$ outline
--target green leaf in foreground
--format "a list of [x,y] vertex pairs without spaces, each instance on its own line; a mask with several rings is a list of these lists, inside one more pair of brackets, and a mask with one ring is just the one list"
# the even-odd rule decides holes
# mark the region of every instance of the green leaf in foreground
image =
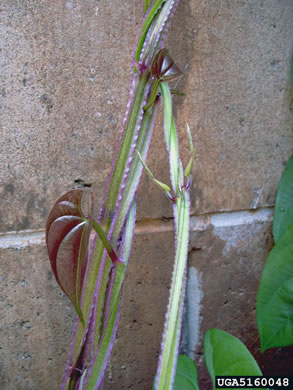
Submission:
[[177,364],[175,379],[173,390],[199,390],[198,379],[197,369],[195,364],[192,359],[185,355],[179,355],[178,359]]
[[262,352],[269,348],[274,347],[288,346],[293,343],[293,225],[286,231],[282,236],[269,254],[261,279],[258,293],[256,311],[258,331],[260,336]]
[[230,376],[255,376],[261,376],[262,374],[258,365],[254,358],[243,343],[237,338],[224,331],[217,329],[211,329],[206,332],[204,339],[204,350],[205,362],[213,383],[213,387],[215,390],[215,376],[223,375]]
[[274,241],[277,242],[278,240],[284,233],[293,222],[293,154],[288,162],[286,167],[282,175],[278,189],[276,198],[276,202],[274,216],[273,227],[273,231]]

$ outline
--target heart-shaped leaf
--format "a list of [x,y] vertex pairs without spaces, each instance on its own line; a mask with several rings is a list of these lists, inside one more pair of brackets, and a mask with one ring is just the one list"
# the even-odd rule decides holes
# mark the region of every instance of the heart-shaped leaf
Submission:
[[169,54],[167,49],[164,48],[159,51],[155,57],[151,67],[151,71],[154,76],[159,80],[168,82],[169,81],[173,81],[182,76],[182,74],[178,67],[176,65],[173,60]]
[[286,346],[293,344],[293,248],[293,225],[291,225],[278,241],[270,253],[267,260],[261,279],[258,293],[256,310],[257,324],[261,342],[261,348],[262,352],[268,348]]
[[213,388],[216,389],[215,376],[263,376],[257,363],[244,344],[237,338],[228,333],[218,329],[209,329],[206,333],[204,339],[204,350],[205,362],[209,373],[213,383]]
[[185,355],[179,355],[177,363],[175,379],[174,383],[173,390],[199,390],[197,367],[192,359]]
[[80,297],[87,264],[89,239],[92,223],[83,213],[81,209],[82,197],[85,191],[80,189],[75,189],[68,192],[60,198],[57,201],[50,213],[47,221],[46,230],[46,240],[49,257],[53,272],[58,283],[64,292],[71,300],[82,322],[84,323],[80,306]]
[[278,189],[276,198],[276,202],[274,214],[273,229],[274,241],[277,242],[291,224],[293,224],[293,154],[288,162],[286,167],[282,175]]

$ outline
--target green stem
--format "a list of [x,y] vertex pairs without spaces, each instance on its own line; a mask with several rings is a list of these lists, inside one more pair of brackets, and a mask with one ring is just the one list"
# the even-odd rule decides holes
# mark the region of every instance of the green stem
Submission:
[[139,62],[141,52],[146,38],[146,36],[152,23],[155,16],[162,5],[165,1],[166,0],[157,0],[157,1],[148,15],[143,25],[139,41],[137,47],[135,55],[135,60]]
[[157,95],[158,88],[160,83],[160,79],[157,79],[155,83],[154,84],[151,95],[147,104],[143,107],[144,111],[146,111],[152,106],[156,99]]
[[171,286],[170,297],[165,330],[165,341],[161,355],[162,362],[161,369],[158,373],[158,380],[156,389],[161,390],[167,390],[171,389],[172,380],[176,363],[175,359],[177,358],[176,353],[180,337],[179,336],[181,316],[182,298],[184,294],[183,290],[184,286],[184,276],[186,264],[186,260],[188,251],[189,223],[189,195],[187,191],[182,191],[176,202],[176,207],[178,212],[177,227],[178,225],[177,240],[177,244],[172,282]]
[[[114,170],[105,206],[105,211],[110,213],[111,216],[115,210],[120,189],[125,170],[129,157],[129,155],[133,141],[134,136],[142,111],[143,104],[145,97],[146,90],[150,76],[150,73],[146,70],[139,80],[135,95],[133,101],[133,105],[130,112],[126,125],[118,156],[115,165],[115,170]],[[106,233],[108,232],[111,224],[111,219],[108,219],[105,228],[104,227]]]
[[172,102],[170,89],[167,83],[161,82],[160,86],[162,94],[164,106],[164,127],[166,143],[169,156],[171,179],[176,198],[174,207],[175,229],[177,238],[175,260],[172,278],[169,302],[164,329],[164,337],[155,387],[156,390],[168,390],[172,388],[172,382],[174,377],[177,360],[177,353],[179,344],[182,313],[185,284],[185,275],[186,263],[188,252],[189,226],[189,190],[184,187],[184,179],[182,165],[179,154],[179,146],[175,123],[172,112]]
[[[128,120],[126,124],[125,133],[121,143],[120,150],[116,162],[105,205],[105,210],[109,215],[113,215],[118,199],[119,191],[129,156],[137,124],[142,110],[146,88],[149,78],[149,73],[145,72],[139,80],[137,89],[135,95],[133,105],[130,112]],[[99,266],[99,260],[103,256],[104,246],[102,242],[97,241],[89,272],[89,276],[84,296],[83,305],[83,310],[85,318],[87,318],[89,313],[99,271],[98,264]],[[106,235],[108,235],[112,220],[111,217],[105,220],[103,228]],[[116,240],[111,240],[112,247],[116,247]]]
[[[108,351],[108,347],[112,337],[115,326],[116,318],[118,311],[120,299],[120,294],[125,272],[126,265],[116,267],[115,280],[112,293],[111,300],[111,305],[109,311],[109,317],[105,331],[99,351],[98,357],[94,363],[89,380],[86,387],[86,390],[91,390],[96,388],[96,382],[103,367],[105,358]],[[129,216],[126,223],[125,230],[125,240],[122,254],[123,258],[127,259],[129,258],[135,223],[135,203],[133,202],[132,206],[129,212]]]
[[[121,287],[124,277],[126,264],[115,267],[115,278],[107,320],[107,325],[99,327],[101,316],[104,310],[109,275],[112,268],[113,250],[117,245],[118,239],[124,226],[128,211],[137,187],[131,181],[139,181],[138,166],[140,165],[136,156],[130,156],[136,142],[137,129],[140,125],[141,117],[143,115],[142,126],[146,126],[147,132],[148,123],[152,122],[156,98],[147,111],[143,110],[146,94],[151,85],[150,76],[150,71],[146,70],[141,75],[135,74],[136,82],[131,106],[125,127],[109,188],[104,208],[104,214],[111,218],[104,218],[102,228],[94,223],[94,228],[101,239],[96,242],[93,255],[87,272],[88,278],[84,286],[82,308],[84,318],[88,320],[93,304],[96,308],[96,328],[94,332],[96,336],[94,343],[98,340],[102,340],[99,356],[94,365],[94,371],[90,374],[90,379],[86,388],[90,389],[90,384],[95,384],[98,376],[104,364],[115,327],[115,321],[118,311]],[[164,34],[168,19],[171,14],[172,0],[156,0],[146,18],[140,36],[134,60],[144,63],[152,63],[153,58]],[[79,323],[71,359],[75,361],[79,354],[84,336],[84,329]],[[100,277],[97,301],[94,301],[94,295],[97,285],[98,276]],[[141,148],[147,150],[146,144],[141,137]],[[115,226],[113,226],[111,217],[115,214],[116,221]],[[111,255],[104,258],[104,252],[105,248]],[[139,57],[145,44],[143,59]],[[133,157],[129,173],[128,170],[131,157]],[[146,0],[145,4],[150,5],[150,1]],[[99,274],[102,267],[103,273]],[[119,202],[119,210],[116,209]],[[111,228],[111,237],[109,234]]]

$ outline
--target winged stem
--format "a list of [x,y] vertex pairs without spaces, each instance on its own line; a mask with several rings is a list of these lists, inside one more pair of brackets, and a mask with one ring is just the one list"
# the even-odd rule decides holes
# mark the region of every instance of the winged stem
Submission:
[[[120,293],[130,252],[135,221],[135,196],[141,173],[142,168],[135,150],[136,148],[145,160],[152,132],[157,102],[156,96],[159,82],[155,81],[151,73],[150,67],[158,51],[162,46],[168,23],[177,5],[180,0],[156,0],[151,7],[151,1],[147,0],[143,3],[148,12],[140,32],[136,49],[133,60],[134,65],[132,78],[131,97],[129,101],[129,106],[119,141],[119,149],[113,166],[111,178],[105,192],[104,200],[98,221],[93,221],[93,226],[98,234],[93,243],[82,285],[80,308],[86,325],[82,325],[78,318],[75,325],[73,339],[61,389],[69,389],[90,390],[98,388],[102,381],[108,358],[112,348],[118,324],[120,307]],[[147,110],[143,110],[148,100],[150,103]],[[120,262],[117,255],[120,247]]]
[[[163,98],[164,106],[164,126],[167,149],[169,153],[171,182],[176,195],[176,199],[173,206],[174,211],[176,252],[168,305],[161,348],[161,352],[155,384],[155,390],[167,390],[171,389],[173,384],[177,361],[181,327],[186,277],[186,266],[188,251],[189,229],[189,213],[190,207],[189,186],[184,185],[184,178],[182,164],[179,155],[179,150],[178,139],[174,119],[172,113],[172,108],[171,93],[167,83],[163,82],[160,85]],[[188,173],[190,176],[190,169]]]

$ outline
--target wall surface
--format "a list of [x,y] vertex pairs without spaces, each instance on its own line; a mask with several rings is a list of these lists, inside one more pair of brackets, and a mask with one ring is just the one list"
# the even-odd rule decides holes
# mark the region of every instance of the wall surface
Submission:
[[[58,288],[51,271],[44,242],[44,228],[48,212],[59,196],[73,187],[76,179],[93,182],[100,200],[110,170],[128,99],[132,49],[142,18],[143,1],[100,0],[3,0],[0,5],[1,67],[0,224],[0,380],[3,390],[59,389],[70,341],[74,312],[68,300]],[[244,341],[267,374],[292,374],[293,352],[290,348],[271,350],[260,356],[255,320],[255,299],[261,272],[272,243],[271,224],[277,185],[285,163],[293,151],[293,94],[290,79],[290,64],[293,48],[293,0],[181,0],[168,35],[166,46],[185,75],[175,86],[187,95],[174,97],[175,109],[183,160],[188,160],[185,121],[190,125],[196,152],[192,189],[191,225],[188,289],[182,347],[198,363],[201,389],[210,389],[211,385],[204,367],[202,351],[203,334],[208,328],[217,327],[230,332]],[[123,291],[123,304],[118,334],[105,379],[105,389],[150,389],[156,368],[172,270],[174,237],[171,206],[144,174],[138,192],[138,220],[133,251]],[[164,149],[161,118],[158,119],[147,162],[157,178],[168,182],[168,159]]]

